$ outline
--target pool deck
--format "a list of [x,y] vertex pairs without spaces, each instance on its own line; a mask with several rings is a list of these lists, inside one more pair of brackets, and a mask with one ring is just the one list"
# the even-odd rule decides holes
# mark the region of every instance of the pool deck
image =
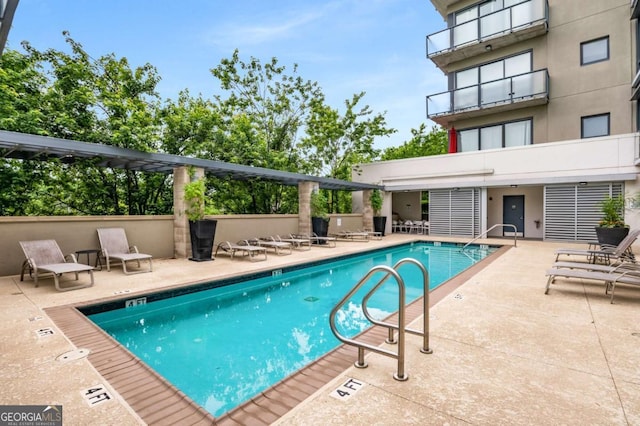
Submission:
[[[405,382],[393,379],[397,360],[367,352],[368,368],[341,367],[327,362],[324,369],[333,370],[333,378],[322,383],[309,375],[310,386],[301,393],[291,385],[290,403],[268,407],[268,392],[255,398],[256,405],[245,407],[219,420],[221,424],[335,425],[430,424],[552,425],[567,424],[640,425],[640,288],[619,286],[612,305],[601,283],[559,279],[545,296],[545,271],[554,260],[554,249],[577,245],[518,240],[517,248],[511,248],[479,272],[461,277],[461,285],[437,301],[430,312],[430,354],[421,354],[422,338],[407,333],[405,369],[409,377]],[[119,393],[101,368],[100,360],[118,357],[109,350],[99,358],[77,351],[77,336],[64,334],[68,325],[51,318],[70,305],[146,293],[163,288],[160,283],[182,285],[340,255],[418,239],[461,240],[394,234],[365,243],[340,240],[335,248],[316,247],[279,256],[271,254],[265,263],[219,256],[215,261],[199,263],[173,259],[155,259],[153,273],[124,276],[121,267],[95,272],[96,286],[62,293],[55,290],[51,279],[43,279],[37,289],[29,278],[20,283],[19,276],[0,277],[0,405],[62,405],[64,425],[111,424],[207,424],[213,421],[205,416],[181,418],[172,398],[154,399],[153,391],[148,391],[147,407],[141,409],[126,396],[126,377],[120,377]],[[103,388],[111,398],[107,400],[87,391],[93,388]],[[130,376],[128,388],[144,387],[146,382]],[[512,240],[479,240],[480,243],[514,244]],[[336,397],[336,389],[346,390],[350,394]],[[422,321],[418,317],[411,326],[421,328]],[[355,361],[355,357],[340,361],[345,366]],[[355,392],[343,387],[350,379]]]

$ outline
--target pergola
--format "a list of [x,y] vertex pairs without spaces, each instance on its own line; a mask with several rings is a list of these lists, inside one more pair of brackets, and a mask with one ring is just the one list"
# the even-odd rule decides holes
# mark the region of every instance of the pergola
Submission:
[[92,143],[0,130],[0,158],[43,161],[54,159],[69,164],[82,159],[93,159],[95,166],[138,171],[173,174],[175,254],[180,257],[189,257],[188,222],[185,215],[179,213],[185,211],[184,192],[184,185],[191,179],[189,170],[194,168],[196,177],[202,177],[205,173],[210,176],[240,180],[267,180],[290,186],[297,185],[299,202],[298,225],[299,233],[311,233],[310,208],[311,193],[317,188],[332,190],[357,191],[364,191],[364,227],[372,227],[372,212],[369,200],[372,189],[384,190],[382,186],[372,184],[353,182],[270,169],[168,154],[144,152],[97,143]]
[[97,143],[92,143],[0,130],[0,157],[27,160],[47,160],[56,158],[65,163],[72,163],[78,159],[96,159],[96,166],[148,172],[173,173],[177,167],[194,167],[202,169],[209,175],[222,178],[227,177],[237,180],[247,180],[254,179],[274,181],[286,185],[298,185],[302,182],[315,182],[321,189],[354,191],[384,188],[377,185],[340,180],[270,169],[175,155],[144,152]]

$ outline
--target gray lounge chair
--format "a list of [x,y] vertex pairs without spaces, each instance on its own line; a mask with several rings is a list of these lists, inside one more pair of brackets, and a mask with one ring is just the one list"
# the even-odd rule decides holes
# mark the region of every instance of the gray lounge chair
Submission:
[[341,231],[336,234],[336,238],[343,240],[354,241],[361,241],[368,242],[370,239],[370,235],[368,232],[358,231],[351,231],[347,230],[345,231]]
[[295,249],[304,250],[310,250],[311,246],[311,240],[307,238],[294,238],[291,234],[287,237],[281,237],[277,234],[275,237],[271,237],[276,241],[282,241],[291,243]]
[[548,278],[544,294],[548,294],[550,285],[555,282],[557,277],[572,278],[600,281],[605,282],[605,294],[611,293],[611,303],[613,303],[616,284],[626,284],[640,287],[640,266],[626,262],[617,266],[597,265],[589,265],[592,269],[584,269],[588,267],[583,263],[584,267],[577,267],[581,264],[576,262],[571,265],[563,265],[559,261],[560,265],[546,271]]
[[[217,256],[219,250],[221,250],[231,255],[232,260],[237,253],[248,256],[251,261],[263,260],[267,260],[267,251],[266,247],[258,246],[249,244],[246,240],[238,243],[234,244],[228,241],[224,241],[218,244],[215,252],[214,256]],[[263,255],[265,259],[260,259],[256,256]]]
[[558,261],[561,255],[572,256],[586,257],[587,262],[591,263],[595,263],[599,262],[609,264],[613,260],[626,260],[633,261],[635,258],[631,248],[632,245],[640,235],[640,229],[630,231],[628,235],[622,240],[618,246],[614,247],[602,247],[599,249],[589,249],[585,250],[575,249],[569,249],[563,248],[556,250],[556,261]]
[[336,241],[337,241],[336,237],[328,236],[322,237],[324,236],[318,236],[315,232],[310,235],[304,234],[291,234],[292,239],[293,238],[310,240],[312,244],[327,247],[332,247],[330,248],[336,247]]
[[248,245],[252,245],[261,246],[269,249],[269,248],[274,250],[275,254],[292,254],[292,244],[288,242],[280,241],[275,241],[268,238],[253,238],[248,240],[244,240]]
[[[55,286],[58,291],[67,291],[94,286],[93,266],[77,263],[76,255],[71,254],[65,257],[60,248],[55,240],[35,240],[33,241],[20,241],[19,243],[25,255],[26,259],[23,263],[21,272],[20,281],[23,281],[25,270],[28,270],[32,277],[37,288],[39,279],[44,274],[50,273],[53,275]],[[89,271],[90,279],[90,284],[81,284],[70,287],[60,287],[59,278],[63,273],[75,273],[75,280],[79,280],[79,272]]]
[[[147,272],[152,272],[152,255],[141,253],[140,254],[137,247],[129,245],[124,228],[98,228],[97,231],[102,253],[106,260],[107,271],[109,271],[113,260],[120,261],[123,267],[123,271],[126,275]],[[140,260],[146,260],[149,264],[149,270],[143,270],[129,271],[127,268],[127,262],[136,261],[139,269],[141,266]]]

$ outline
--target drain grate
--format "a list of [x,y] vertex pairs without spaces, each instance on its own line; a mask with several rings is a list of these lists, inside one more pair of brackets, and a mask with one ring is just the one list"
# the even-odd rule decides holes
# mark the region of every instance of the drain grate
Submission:
[[315,302],[319,300],[319,298],[312,296],[310,296],[306,298],[303,300],[310,302]]
[[80,349],[73,350],[62,354],[57,357],[56,360],[61,361],[70,361],[84,358],[88,356],[91,350],[83,348],[78,348]]

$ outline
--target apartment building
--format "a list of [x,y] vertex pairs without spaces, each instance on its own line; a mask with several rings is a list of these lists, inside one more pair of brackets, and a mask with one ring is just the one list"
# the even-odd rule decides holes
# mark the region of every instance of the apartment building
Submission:
[[[640,79],[638,60],[638,1],[620,0],[430,0],[445,22],[443,28],[426,36],[427,57],[443,72],[448,84],[448,91],[426,95],[427,117],[448,130],[450,153],[446,155],[364,164],[353,180],[385,185],[385,215],[404,219],[429,219],[431,235],[477,236],[487,232],[489,236],[511,235],[514,231],[521,237],[566,241],[589,241],[595,238],[594,228],[600,217],[599,202],[608,195],[635,196],[640,189],[637,182],[640,160],[638,129],[639,117]],[[631,226],[640,225],[640,212],[630,200],[624,213]]]

